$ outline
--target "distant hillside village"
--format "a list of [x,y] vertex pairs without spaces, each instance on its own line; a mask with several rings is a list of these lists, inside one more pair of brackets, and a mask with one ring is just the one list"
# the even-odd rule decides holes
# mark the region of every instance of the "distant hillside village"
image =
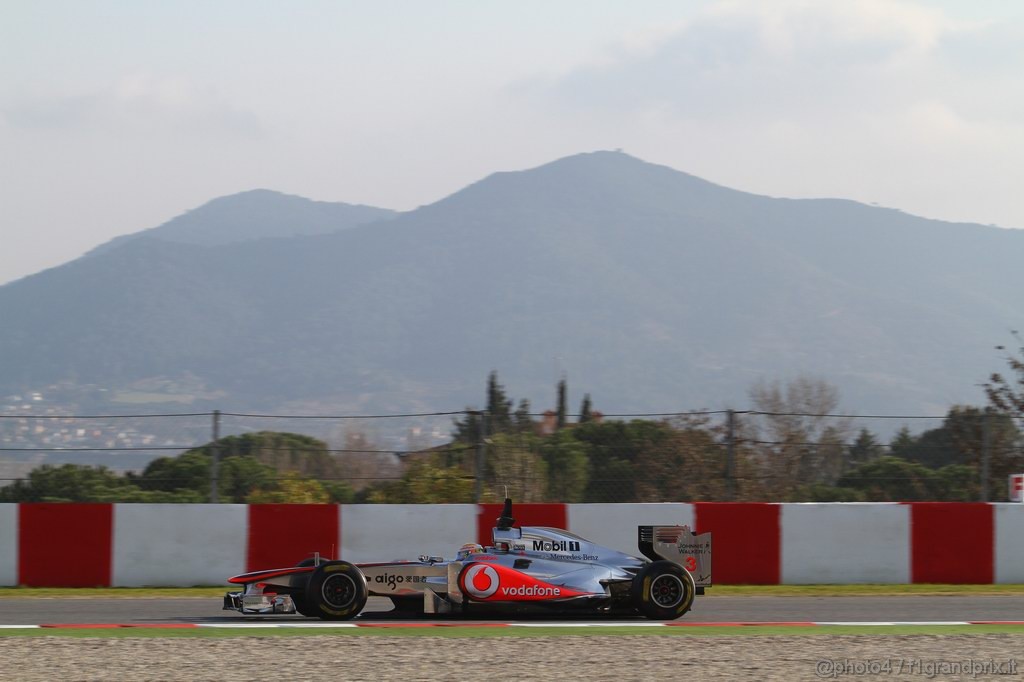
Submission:
[[[78,412],[74,404],[56,404],[48,401],[42,391],[32,391],[23,396],[17,395],[4,396],[0,404],[0,458],[0,479],[9,479],[23,475],[33,467],[46,463],[76,462],[87,461],[91,463],[112,465],[120,471],[143,465],[159,451],[149,453],[125,452],[115,458],[103,453],[107,451],[166,446],[174,445],[174,431],[159,432],[161,425],[150,431],[142,431],[132,424],[119,420],[84,420],[71,418]],[[77,449],[77,451],[60,453],[61,449]],[[55,450],[38,452],[47,447]],[[95,448],[95,451],[86,451],[82,448]],[[0,486],[10,481],[0,480]]]

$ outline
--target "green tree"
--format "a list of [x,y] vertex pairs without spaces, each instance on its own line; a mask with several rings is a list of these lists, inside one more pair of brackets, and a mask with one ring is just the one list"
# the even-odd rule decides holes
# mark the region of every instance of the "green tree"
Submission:
[[727,487],[722,464],[724,452],[714,435],[701,419],[682,419],[675,422],[664,422],[664,437],[651,441],[639,452],[635,462],[637,501],[650,502],[718,500],[725,498]]
[[363,491],[362,498],[365,502],[378,503],[409,504],[444,503],[469,503],[473,501],[473,481],[461,468],[441,466],[435,457],[427,460],[417,460],[410,465],[400,480],[377,483]]
[[[223,502],[245,503],[256,493],[263,499],[288,497],[290,489],[297,499],[304,499],[310,495],[327,500],[332,496],[319,482],[320,492],[306,494],[297,492],[303,484],[314,490],[313,482],[324,480],[336,481],[342,477],[341,465],[329,454],[325,443],[305,435],[282,432],[259,432],[240,436],[229,436],[187,451],[175,457],[161,457],[150,462],[140,475],[130,475],[129,480],[144,490],[197,497],[202,501],[208,501],[214,448],[219,452],[218,497]],[[332,490],[341,496],[352,495],[351,491],[335,485]],[[291,488],[281,488],[286,482]]]
[[534,432],[535,426],[531,413],[530,402],[526,399],[521,399],[514,414],[514,423],[517,433],[525,434]]
[[896,457],[885,456],[863,465],[843,476],[838,482],[839,487],[861,491],[867,501],[922,501],[935,500],[935,472],[920,464]]
[[329,502],[339,504],[347,504],[354,503],[358,497],[352,485],[344,481],[322,481],[321,484],[327,493],[329,498]]
[[[499,383],[497,372],[493,370],[488,377],[486,393],[486,415],[478,410],[467,407],[464,416],[454,420],[453,439],[459,443],[475,445],[483,438],[484,417],[486,416],[487,434],[501,433],[515,427],[520,428],[520,415],[518,410],[513,420],[512,407],[513,401],[508,398],[504,387]],[[529,406],[524,400],[527,413]]]
[[275,490],[279,477],[284,478],[291,476],[300,477],[296,472],[280,472],[269,466],[250,457],[240,456],[232,456],[221,461],[219,466],[218,485],[219,498],[224,502],[242,503],[247,501],[252,493],[257,490]]
[[269,488],[257,488],[248,494],[245,501],[252,504],[264,503],[321,504],[330,502],[330,494],[319,482],[303,478],[293,471],[286,474]]
[[539,453],[540,446],[539,439],[531,435],[509,434],[497,434],[491,439],[486,449],[485,491],[491,491],[507,488],[513,499],[524,502],[541,502],[547,499],[548,483],[547,463]]
[[972,467],[965,465],[951,464],[936,470],[932,486],[934,499],[944,501],[974,502],[978,500],[980,495],[980,484],[977,470]]
[[[172,493],[193,492],[204,501],[209,501],[212,461],[212,456],[202,448],[188,451],[176,457],[162,457],[152,461],[134,481],[144,490]],[[234,455],[220,460],[218,470],[218,496],[223,502],[244,503],[253,491],[272,489],[279,473],[273,468],[251,457]]]
[[591,398],[588,392],[584,397],[581,406],[578,421],[581,424],[589,422],[593,419]]
[[328,478],[337,478],[342,473],[338,462],[328,451],[326,443],[306,435],[284,432],[261,431],[237,436],[228,436],[188,452],[198,451],[211,456],[213,447],[218,447],[220,456],[224,459],[234,456],[251,458],[269,466],[280,473],[295,472],[303,476],[319,479]]
[[879,443],[875,435],[866,428],[862,428],[853,444],[849,448],[846,459],[848,468],[854,468],[878,458],[885,455],[885,449],[883,445]]
[[71,464],[57,466],[43,465],[31,471],[25,481],[18,481],[0,491],[0,501],[9,502],[187,502],[200,501],[187,494],[172,494],[150,493],[139,488],[128,479],[101,466],[94,467]]
[[470,408],[466,408],[464,416],[453,420],[453,440],[459,443],[467,445],[473,445],[479,442],[482,438],[482,433],[483,413],[478,410],[474,410]]
[[811,484],[798,489],[793,496],[792,501],[799,502],[860,502],[865,501],[865,495],[863,491],[849,488],[819,484]]
[[587,454],[590,465],[585,499],[589,502],[631,502],[637,500],[637,475],[636,462],[641,453],[654,449],[671,438],[671,429],[667,423],[644,420],[633,420],[628,422],[618,421],[590,422],[578,425],[572,429],[572,436],[587,446]]
[[957,405],[950,408],[941,426],[928,430],[898,447],[898,454],[902,458],[919,463],[936,470],[942,470],[951,467],[967,467],[959,471],[973,471],[967,478],[980,491],[980,479],[985,448],[988,447],[989,465],[989,492],[1005,490],[1005,482],[1009,474],[1022,470],[1024,463],[1020,448],[1021,434],[1012,415],[999,412],[990,407],[984,409],[972,406]]
[[492,371],[488,378],[487,395],[488,433],[499,433],[508,430],[512,425],[512,402],[507,396],[504,388],[498,381],[497,371]]
[[143,490],[170,492],[186,490],[209,493],[211,473],[211,456],[203,452],[193,450],[174,457],[160,457],[151,461],[140,475],[129,474],[129,478]]
[[559,381],[557,388],[557,398],[556,429],[563,429],[567,424],[567,380],[564,378]]
[[911,459],[910,454],[917,443],[917,439],[911,433],[908,427],[903,425],[889,444],[890,456],[906,459]]
[[540,447],[540,451],[546,465],[547,473],[547,500],[570,503],[583,501],[585,491],[588,483],[589,465],[586,446],[574,437],[572,430],[567,429],[556,432],[546,439]]

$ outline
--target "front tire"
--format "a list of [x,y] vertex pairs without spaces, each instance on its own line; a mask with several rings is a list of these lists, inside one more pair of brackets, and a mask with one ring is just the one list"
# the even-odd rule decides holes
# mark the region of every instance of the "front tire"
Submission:
[[654,620],[675,620],[691,609],[696,590],[692,575],[681,566],[672,562],[663,560],[653,562],[644,567],[634,579],[631,592],[631,598],[634,606],[641,615]]
[[356,616],[365,605],[368,595],[368,590],[365,578],[360,570],[353,564],[343,561],[332,561],[320,564],[310,577],[305,594],[304,607],[310,614],[325,620],[347,620]]
[[[292,576],[290,582],[291,588],[290,593],[297,612],[301,615],[309,617],[317,617],[318,613],[307,606],[306,595],[307,587],[310,579],[311,573],[296,574]],[[307,567],[316,565],[316,560],[311,557],[301,561],[296,565],[299,567]]]

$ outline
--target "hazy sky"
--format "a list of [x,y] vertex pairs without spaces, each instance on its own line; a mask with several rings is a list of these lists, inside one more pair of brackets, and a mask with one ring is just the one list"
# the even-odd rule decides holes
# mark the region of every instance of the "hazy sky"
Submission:
[[67,261],[112,237],[152,227],[218,196],[263,186],[312,198],[408,209],[435,201],[494,171],[528,168],[576,152],[615,148],[737,189],[787,197],[844,197],[938,218],[1024,227],[1024,2],[993,0],[533,1],[172,1],[0,0],[0,284]]

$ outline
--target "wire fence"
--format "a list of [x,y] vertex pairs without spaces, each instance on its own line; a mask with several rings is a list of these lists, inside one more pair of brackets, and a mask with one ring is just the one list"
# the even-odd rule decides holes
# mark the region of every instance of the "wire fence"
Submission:
[[473,502],[500,498],[505,488],[522,502],[640,502],[725,500],[826,501],[912,499],[1007,500],[1006,476],[1024,470],[1024,450],[1018,417],[972,408],[943,415],[868,415],[732,410],[580,415],[531,414],[500,422],[485,412],[468,410],[394,414],[258,414],[215,411],[149,414],[0,414],[0,487],[0,499],[41,487],[40,467],[53,471],[66,464],[100,466],[109,469],[104,479],[71,478],[40,497],[55,500],[77,495],[133,501],[327,501],[401,502]]

